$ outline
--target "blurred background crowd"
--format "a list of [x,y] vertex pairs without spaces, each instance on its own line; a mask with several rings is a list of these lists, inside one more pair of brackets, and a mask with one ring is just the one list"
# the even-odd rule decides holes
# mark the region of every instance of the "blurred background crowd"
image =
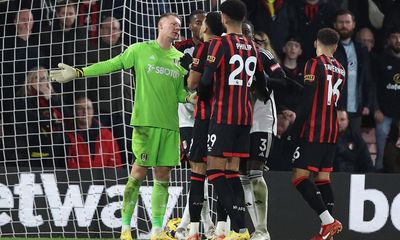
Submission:
[[[182,40],[192,36],[190,13],[196,9],[217,10],[218,1],[146,0],[141,1],[125,0],[102,1],[98,0],[14,0],[0,1],[0,27],[1,125],[0,158],[4,166],[58,168],[79,168],[126,167],[132,160],[130,147],[131,129],[129,125],[134,96],[133,69],[96,78],[80,79],[61,85],[49,80],[48,71],[62,62],[74,66],[81,67],[116,56],[132,43],[156,38],[156,16],[166,12],[176,12],[183,17]],[[315,56],[314,43],[318,30],[324,27],[332,27],[340,33],[341,40],[335,56],[347,70],[344,89],[339,101],[339,121],[340,131],[334,170],[354,173],[377,172],[400,172],[400,46],[400,0],[243,0],[247,7],[249,20],[255,28],[254,40],[273,49],[287,75],[302,84],[304,62]],[[301,93],[297,88],[287,86],[275,91],[278,114],[278,133],[275,138],[273,151],[268,163],[271,170],[282,171],[291,171],[291,153],[286,151],[285,132],[294,119],[285,114],[285,110],[295,110]]]

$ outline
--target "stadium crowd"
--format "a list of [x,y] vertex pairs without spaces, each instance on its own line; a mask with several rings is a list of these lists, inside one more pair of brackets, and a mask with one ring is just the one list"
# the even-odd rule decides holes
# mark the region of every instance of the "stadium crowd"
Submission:
[[[7,165],[36,166],[36,160],[42,159],[42,166],[68,166],[63,160],[50,160],[67,153],[58,146],[69,139],[58,135],[72,125],[75,99],[86,95],[92,102],[100,123],[96,128],[110,128],[119,146],[115,151],[125,162],[129,161],[131,128],[123,124],[129,121],[134,93],[131,78],[127,72],[108,75],[83,81],[76,81],[61,85],[55,82],[50,83],[51,97],[60,98],[46,104],[42,101],[32,100],[20,94],[32,84],[29,79],[38,68],[44,73],[61,62],[75,66],[82,66],[116,56],[125,48],[122,41],[131,43],[154,38],[155,34],[151,17],[143,18],[137,24],[141,26],[122,29],[123,19],[123,1],[17,1],[0,2],[1,67],[2,142],[1,156]],[[395,103],[400,99],[399,87],[399,19],[400,1],[338,1],[311,0],[293,1],[287,0],[265,1],[243,1],[247,7],[249,19],[255,27],[255,41],[270,43],[286,74],[302,84],[304,62],[315,55],[313,41],[319,29],[332,26],[340,33],[341,43],[335,55],[350,73],[339,106],[346,114],[348,129],[340,133],[334,171],[359,172],[397,172],[399,163],[398,154],[398,128],[400,112]],[[288,85],[275,90],[279,129],[269,161],[270,170],[291,170],[291,156],[285,153],[285,129],[291,124],[285,110],[294,110],[301,94],[295,87]],[[189,13],[198,8],[211,9],[209,3],[189,3],[180,7],[176,1],[161,1],[158,6],[142,4],[141,12],[155,16],[173,10],[186,17],[185,22],[190,23]],[[42,99],[46,94],[39,89],[34,91],[26,91],[26,95],[35,95]],[[58,114],[49,114],[49,109],[43,109],[52,105],[62,107]],[[36,114],[20,117],[20,110]],[[130,6],[134,9],[141,6],[133,1]],[[191,33],[182,29],[182,36],[187,36]],[[39,104],[44,113],[35,111]],[[386,141],[397,143],[386,147]],[[40,126],[52,123],[50,128]]]
[[[218,194],[219,219],[215,227],[211,222],[205,234],[224,237],[212,239],[250,239],[244,215],[248,211],[254,224],[252,239],[270,239],[267,227],[268,189],[262,170],[289,171],[293,168],[292,183],[321,219],[321,230],[313,239],[326,239],[341,231],[343,225],[331,216],[334,203],[329,175],[331,171],[358,173],[377,172],[400,173],[400,109],[397,105],[400,96],[400,0],[379,1],[275,0],[242,0],[212,1],[159,1],[155,4],[132,1],[63,0],[57,1],[40,0],[24,1],[15,0],[0,3],[1,159],[5,167],[22,167],[50,169],[117,168],[127,167],[136,158],[123,195],[121,239],[132,240],[130,223],[140,187],[146,176],[148,167],[154,167],[152,239],[166,239],[162,228],[171,169],[179,164],[179,135],[181,140],[181,161],[189,161],[191,166],[191,190],[189,194],[186,221],[178,227],[185,230],[190,218],[191,226],[187,240],[200,239],[199,231],[200,217],[207,219],[206,178]],[[228,215],[232,222],[230,234],[222,230]],[[124,12],[124,4],[130,5],[131,13]],[[310,172],[316,172],[314,182],[309,180]],[[154,83],[147,80],[156,78],[166,80]],[[162,109],[155,109],[155,103],[164,104]],[[293,143],[295,137],[299,139],[295,149]],[[230,86],[223,86],[227,78]],[[226,34],[220,34],[225,27]]]

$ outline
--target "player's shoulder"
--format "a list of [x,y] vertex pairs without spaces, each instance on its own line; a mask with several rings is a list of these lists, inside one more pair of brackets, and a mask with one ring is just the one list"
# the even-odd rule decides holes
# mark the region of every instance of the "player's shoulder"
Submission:
[[223,40],[224,38],[225,40],[227,35],[222,35],[224,36],[217,36],[213,37],[210,41],[210,45],[212,42],[219,42]]
[[150,48],[154,46],[154,41],[147,41],[143,42],[138,42],[130,45],[127,49],[127,51],[135,50],[145,48]]
[[261,55],[261,57],[265,57],[269,59],[270,60],[275,58],[273,54],[269,51],[263,48],[259,47],[257,49],[258,51]]
[[308,68],[312,68],[314,69],[318,67],[323,67],[324,65],[325,60],[324,60],[322,55],[318,56],[311,58],[306,62],[305,66]]
[[187,48],[190,48],[195,46],[195,45],[194,41],[190,38],[180,41],[175,42],[174,45],[175,48],[182,52]]

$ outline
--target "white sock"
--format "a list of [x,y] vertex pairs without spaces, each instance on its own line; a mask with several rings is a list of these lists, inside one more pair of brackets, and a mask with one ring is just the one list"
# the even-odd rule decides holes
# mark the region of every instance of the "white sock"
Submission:
[[253,191],[253,188],[248,177],[248,176],[241,175],[240,177],[242,185],[244,191],[245,203],[246,206],[252,221],[254,227],[256,227],[258,223],[258,218],[255,207]]
[[217,236],[220,235],[225,235],[226,222],[224,221],[218,221],[217,224],[216,228],[215,233]]
[[267,229],[268,203],[268,187],[262,175],[262,171],[251,170],[250,173],[249,177],[251,185],[253,190],[254,200],[255,204],[254,205],[258,220],[254,227],[256,231],[264,233],[269,235],[268,228]]
[[131,226],[129,225],[124,225],[123,223],[121,230],[122,231],[130,231],[131,230]]
[[206,231],[212,227],[214,226],[214,225],[211,218],[210,213],[211,212],[209,207],[208,196],[208,185],[207,178],[204,185],[204,198],[203,207],[201,213],[201,218],[202,222],[204,225],[204,230]]
[[329,210],[325,210],[324,212],[319,215],[320,218],[323,226],[324,225],[330,224],[334,222],[334,218],[332,217],[328,211]]
[[178,227],[178,228],[182,228],[187,229],[187,225],[188,226],[190,222],[190,218],[189,203],[189,194],[188,192],[186,205],[185,207],[181,221],[181,222]]
[[192,236],[192,235],[200,233],[199,232],[199,222],[191,222],[190,225],[189,235],[187,236]]

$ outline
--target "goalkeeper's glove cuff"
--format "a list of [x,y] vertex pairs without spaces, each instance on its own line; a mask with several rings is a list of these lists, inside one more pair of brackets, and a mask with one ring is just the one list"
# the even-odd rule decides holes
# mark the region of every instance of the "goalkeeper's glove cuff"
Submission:
[[197,92],[192,92],[194,93],[189,93],[191,94],[187,95],[185,99],[187,103],[190,103],[195,105],[197,102]]
[[76,72],[76,76],[77,78],[84,77],[84,73],[82,69],[80,68],[75,68]]

